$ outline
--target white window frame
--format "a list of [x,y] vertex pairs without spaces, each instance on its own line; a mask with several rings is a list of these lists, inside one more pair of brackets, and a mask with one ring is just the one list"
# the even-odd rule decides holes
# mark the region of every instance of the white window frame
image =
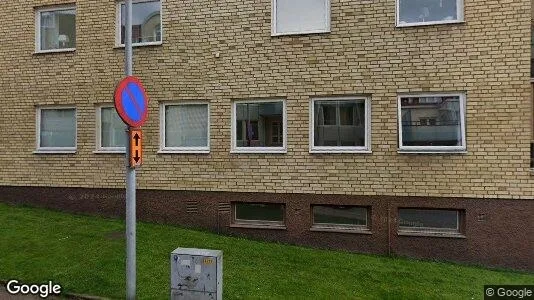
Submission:
[[[116,47],[125,47],[125,45],[121,43],[121,21],[122,17],[121,14],[121,5],[125,4],[125,1],[119,1],[116,5],[116,22],[115,43]],[[163,20],[163,0],[159,0],[160,5],[160,29],[161,41],[135,43],[131,42],[133,47],[144,46],[158,45],[162,45],[164,39]],[[154,2],[159,1],[157,0],[132,0],[132,6],[137,3],[150,2]]]
[[271,0],[271,36],[295,35],[313,34],[320,33],[331,33],[331,0],[325,0],[326,10],[327,13],[326,16],[325,28],[322,30],[298,31],[300,32],[278,32],[276,27],[277,21],[277,16],[276,9],[278,0]]
[[[103,108],[114,108],[114,104],[103,104],[96,107],[96,122],[95,126],[96,130],[96,148],[95,153],[125,153],[126,149],[126,147],[103,147],[102,144],[102,138],[101,134],[102,124],[101,113]],[[124,127],[125,133],[126,135],[126,129],[127,125],[125,123]]]
[[448,24],[463,23],[464,21],[464,0],[456,0],[457,4],[457,18],[454,20],[432,21],[426,22],[420,22],[408,23],[400,24],[399,19],[400,21],[400,5],[399,1],[403,1],[401,0],[396,0],[396,27],[402,27],[423,26],[427,25]]
[[[348,97],[330,97],[312,98],[310,102],[309,115],[310,120],[309,125],[309,152],[312,153],[371,153],[371,104],[370,97],[356,96],[350,96]],[[365,106],[365,127],[366,132],[365,137],[365,146],[314,146],[315,134],[314,130],[315,126],[315,108],[314,103],[317,101],[337,101],[340,100],[364,100]]]
[[[78,120],[77,111],[78,113],[76,106],[69,106],[42,106],[36,107],[36,151],[33,153],[44,154],[67,154],[72,153],[70,154],[76,153],[77,149]],[[41,110],[53,110],[56,109],[74,109],[75,127],[75,147],[40,147],[41,137],[40,133],[41,127]]]
[[[398,109],[397,113],[398,125],[398,136],[399,148],[398,152],[403,153],[464,153],[467,151],[466,138],[466,118],[465,114],[466,108],[466,97],[465,93],[429,93],[425,94],[402,94],[398,95]],[[459,97],[460,103],[460,128],[462,135],[462,146],[403,146],[402,142],[402,129],[401,98],[410,97],[446,97],[448,96],[455,96]]]
[[[76,48],[51,49],[45,50],[41,50],[41,13],[46,12],[53,12],[67,10],[76,10],[76,5],[72,4],[70,5],[54,6],[50,7],[38,8],[35,11],[35,53],[43,53],[66,52],[71,52],[76,50]],[[77,21],[76,19],[75,25],[75,33],[76,31]],[[77,19],[77,11],[76,13],[76,17]]]
[[[255,99],[234,101],[232,104],[231,127],[231,153],[287,153],[287,114],[286,99],[274,99]],[[236,132],[236,108],[237,104],[258,103],[271,103],[274,102],[282,102],[283,108],[283,147],[237,147]]]
[[[165,102],[160,104],[160,147],[158,153],[163,154],[181,153],[183,154],[187,153],[194,154],[210,154],[211,126],[211,110],[210,103],[206,101],[186,101],[178,102],[174,101],[172,102]],[[179,106],[182,105],[207,105],[208,112],[207,127],[207,146],[203,147],[165,147],[166,134],[165,130],[166,126],[165,124],[166,120],[165,111],[167,106]]]

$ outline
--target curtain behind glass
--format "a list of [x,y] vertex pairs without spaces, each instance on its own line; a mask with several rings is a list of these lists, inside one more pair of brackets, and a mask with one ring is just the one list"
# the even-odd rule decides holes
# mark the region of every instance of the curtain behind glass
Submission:
[[76,130],[75,109],[45,109],[41,110],[40,147],[75,147],[76,141]]
[[41,38],[40,43],[41,50],[76,48],[76,13],[75,8],[71,10],[63,10],[44,12],[40,13],[41,24],[40,25],[40,34]]
[[204,104],[192,104],[190,105],[181,105],[165,106],[165,147],[208,147],[208,105]]
[[114,108],[101,108],[101,147],[125,147],[126,143],[125,130],[126,126],[125,125],[116,112]]

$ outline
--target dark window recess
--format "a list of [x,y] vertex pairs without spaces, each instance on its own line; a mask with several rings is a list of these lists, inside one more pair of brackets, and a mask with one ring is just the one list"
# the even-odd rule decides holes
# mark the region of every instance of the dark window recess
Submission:
[[277,203],[235,203],[235,223],[272,223],[276,224],[283,225],[284,219],[284,205]]
[[456,210],[426,209],[417,209],[408,208],[404,209],[399,209],[399,232],[417,232],[440,233],[460,233],[460,211]]
[[313,227],[342,227],[351,228],[355,227],[360,228],[366,228],[368,225],[368,208],[364,207],[352,206],[319,205],[318,205],[312,206],[313,214]]
[[530,159],[531,157],[530,163],[530,167],[533,168],[534,168],[534,143],[531,143],[530,152]]

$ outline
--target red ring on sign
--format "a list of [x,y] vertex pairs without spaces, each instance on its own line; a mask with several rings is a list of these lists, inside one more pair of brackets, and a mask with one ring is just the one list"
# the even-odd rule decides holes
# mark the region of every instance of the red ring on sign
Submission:
[[[114,97],[114,102],[115,108],[122,121],[132,127],[141,127],[145,123],[148,116],[148,100],[149,100],[143,85],[137,77],[133,76],[128,76],[119,82],[115,90]],[[140,121],[135,121],[128,116],[125,111],[123,107],[122,98],[122,93],[129,83],[137,85],[140,89],[142,93],[144,104],[145,110],[142,112]],[[136,101],[133,98],[132,101]]]

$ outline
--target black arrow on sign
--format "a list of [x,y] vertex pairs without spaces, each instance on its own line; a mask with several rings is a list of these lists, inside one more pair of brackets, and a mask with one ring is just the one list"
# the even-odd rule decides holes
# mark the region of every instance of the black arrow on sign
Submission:
[[134,135],[135,145],[136,146],[140,145],[139,144],[139,140],[141,139],[137,133]]
[[135,154],[134,160],[137,164],[139,162],[140,158],[138,153],[138,149],[137,151],[136,149]]

